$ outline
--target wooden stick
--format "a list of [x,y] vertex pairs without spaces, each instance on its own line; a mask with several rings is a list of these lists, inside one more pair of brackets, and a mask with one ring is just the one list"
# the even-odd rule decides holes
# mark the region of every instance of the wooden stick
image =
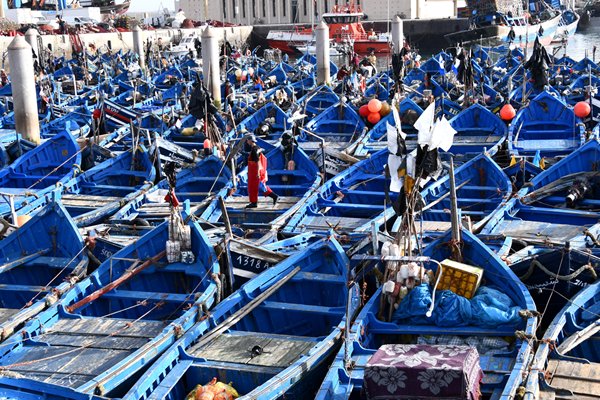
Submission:
[[118,278],[72,305],[67,307],[67,311],[72,313],[75,310],[97,299],[106,293],[116,288],[146,268],[157,262],[166,255],[166,250],[163,250],[143,263],[138,267],[126,272]]

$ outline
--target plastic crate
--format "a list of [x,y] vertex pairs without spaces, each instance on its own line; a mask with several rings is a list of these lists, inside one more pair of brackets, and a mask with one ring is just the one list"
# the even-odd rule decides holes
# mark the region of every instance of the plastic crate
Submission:
[[[468,299],[472,298],[480,285],[484,270],[481,268],[472,266],[447,259],[441,262],[442,268],[441,273],[441,277],[437,286],[437,290],[450,290],[455,293]],[[436,277],[435,281],[437,281],[440,273],[439,267],[436,272]]]

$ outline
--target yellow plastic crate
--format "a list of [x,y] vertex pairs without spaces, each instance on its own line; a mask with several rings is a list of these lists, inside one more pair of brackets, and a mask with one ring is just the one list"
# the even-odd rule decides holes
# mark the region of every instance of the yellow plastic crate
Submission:
[[[455,293],[468,299],[472,298],[480,285],[484,270],[481,268],[472,266],[447,259],[441,262],[442,268],[442,275],[437,288],[439,290],[450,290]],[[440,272],[439,267],[436,272],[436,283]]]

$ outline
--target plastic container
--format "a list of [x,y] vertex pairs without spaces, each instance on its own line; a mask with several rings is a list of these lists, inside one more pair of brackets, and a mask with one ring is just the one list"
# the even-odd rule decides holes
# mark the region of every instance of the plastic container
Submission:
[[[442,274],[437,287],[438,290],[450,290],[455,293],[468,299],[472,298],[480,285],[484,270],[480,268],[447,259],[441,262],[442,268]],[[434,282],[436,282],[440,273],[440,269],[438,268]]]

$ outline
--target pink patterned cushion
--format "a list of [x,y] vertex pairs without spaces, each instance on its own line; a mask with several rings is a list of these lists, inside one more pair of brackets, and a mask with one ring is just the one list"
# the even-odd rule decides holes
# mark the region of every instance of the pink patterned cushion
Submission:
[[479,362],[479,355],[476,349],[464,346],[446,345],[413,345],[391,344],[380,347],[367,363],[364,376],[364,385],[368,400],[390,399],[417,400],[435,399],[440,400],[480,400],[480,384],[483,374]]

